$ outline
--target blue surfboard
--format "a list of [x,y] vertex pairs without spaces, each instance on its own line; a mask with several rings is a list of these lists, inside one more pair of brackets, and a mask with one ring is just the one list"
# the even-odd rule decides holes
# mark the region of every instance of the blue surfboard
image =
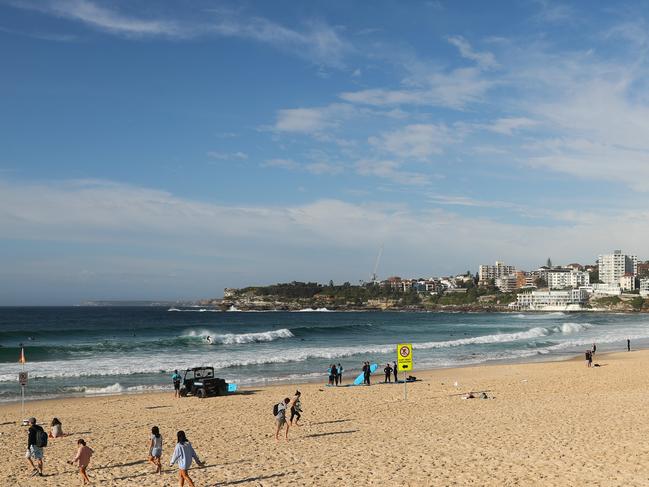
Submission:
[[233,393],[237,391],[237,384],[235,383],[228,383],[228,391],[229,393]]
[[[353,385],[359,385],[363,384],[364,380],[364,374],[362,373],[354,380]],[[378,364],[371,364],[370,366],[370,370],[372,374],[378,369]]]

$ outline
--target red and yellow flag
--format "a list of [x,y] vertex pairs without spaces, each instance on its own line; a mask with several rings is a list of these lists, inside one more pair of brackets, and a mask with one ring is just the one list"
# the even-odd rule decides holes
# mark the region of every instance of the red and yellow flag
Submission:
[[22,346],[21,349],[19,360],[19,363],[24,364],[26,363],[25,352],[24,354],[24,349]]

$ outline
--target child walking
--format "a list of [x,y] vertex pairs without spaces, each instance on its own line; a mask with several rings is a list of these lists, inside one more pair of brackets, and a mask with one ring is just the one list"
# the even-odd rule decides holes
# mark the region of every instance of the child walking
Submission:
[[177,432],[177,442],[169,465],[172,466],[177,462],[179,470],[179,486],[183,487],[186,480],[190,487],[194,487],[194,483],[188,474],[193,459],[200,466],[205,465],[199,459],[191,444],[187,439],[185,432],[181,430]]
[[73,460],[67,462],[72,466],[76,461],[79,466],[79,471],[82,481],[82,485],[90,484],[90,480],[87,474],[87,468],[89,464],[91,457],[94,452],[91,448],[87,446],[85,441],[82,439],[78,439],[77,443],[78,447],[77,453]]
[[149,445],[149,456],[148,461],[153,464],[156,468],[156,473],[161,474],[161,464],[162,446],[163,442],[162,437],[157,426],[152,426],[151,433]]

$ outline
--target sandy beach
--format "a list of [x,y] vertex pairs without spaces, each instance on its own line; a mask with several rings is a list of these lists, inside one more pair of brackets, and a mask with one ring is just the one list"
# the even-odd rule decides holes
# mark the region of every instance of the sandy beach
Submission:
[[[289,441],[275,442],[272,405],[295,391],[293,384],[244,390],[238,395],[201,400],[194,398],[175,400],[171,394],[130,395],[29,402],[25,410],[46,427],[54,416],[60,418],[69,437],[52,440],[46,450],[45,478],[30,478],[24,455],[27,428],[19,425],[20,403],[0,406],[0,453],[7,463],[0,474],[0,486],[68,486],[81,484],[75,467],[65,464],[74,455],[76,439],[83,437],[96,452],[88,472],[95,485],[136,486],[176,486],[176,469],[167,467],[178,430],[183,428],[207,467],[190,470],[197,486],[236,485],[399,485],[403,486],[488,485],[649,485],[649,350],[596,356],[599,367],[588,369],[583,360],[545,363],[484,366],[413,373],[423,381],[408,385],[408,401],[403,400],[403,385],[382,385],[377,374],[373,386],[329,388],[319,384],[302,384],[303,427],[290,429]],[[157,476],[146,460],[149,430],[158,424],[164,439],[163,475]],[[457,393],[487,390],[491,399],[464,400]]]

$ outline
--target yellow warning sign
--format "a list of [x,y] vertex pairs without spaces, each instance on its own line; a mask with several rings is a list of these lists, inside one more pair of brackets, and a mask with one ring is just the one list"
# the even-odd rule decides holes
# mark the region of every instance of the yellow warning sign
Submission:
[[412,344],[397,344],[397,362],[399,371],[410,371],[413,369],[413,365]]

